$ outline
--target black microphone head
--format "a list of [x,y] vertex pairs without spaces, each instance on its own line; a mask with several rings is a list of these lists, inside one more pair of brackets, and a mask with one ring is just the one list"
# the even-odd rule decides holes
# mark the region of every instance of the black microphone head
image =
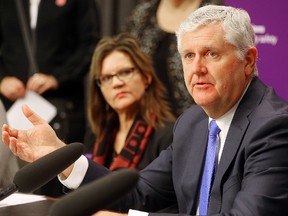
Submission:
[[138,180],[138,174],[135,170],[129,169],[120,169],[122,170],[112,172],[104,177],[90,183],[89,183],[70,193],[61,199],[57,200],[51,207],[49,215],[54,216],[61,216],[65,215],[74,216],[83,216],[90,215],[106,207],[110,204],[118,199],[126,193],[130,191],[136,184]]
[[18,171],[15,175],[13,180],[14,184],[18,187],[18,192],[28,193],[32,192],[39,188],[50,181],[77,160],[82,154],[84,150],[83,144],[79,143],[71,143],[46,155],[39,159],[31,163],[26,165]]

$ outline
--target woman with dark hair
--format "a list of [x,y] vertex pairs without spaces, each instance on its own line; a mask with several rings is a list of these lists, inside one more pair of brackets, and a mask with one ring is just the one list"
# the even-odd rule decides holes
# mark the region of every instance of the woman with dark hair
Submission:
[[166,99],[166,92],[163,85],[155,73],[152,62],[149,56],[142,51],[138,42],[134,37],[127,33],[123,33],[113,37],[105,37],[99,42],[92,58],[92,62],[90,70],[90,88],[88,106],[88,114],[92,130],[96,137],[93,143],[93,147],[92,160],[108,167],[113,170],[124,167],[142,169],[158,156],[161,150],[165,149],[172,141],[172,129],[175,118],[171,112]]

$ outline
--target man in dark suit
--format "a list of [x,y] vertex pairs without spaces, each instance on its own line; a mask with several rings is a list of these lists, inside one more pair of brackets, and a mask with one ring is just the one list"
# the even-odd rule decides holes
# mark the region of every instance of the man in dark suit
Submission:
[[0,0],[0,82],[1,98],[7,110],[18,99],[23,97],[28,89],[39,94],[56,106],[58,112],[56,117],[52,120],[51,125],[54,129],[59,137],[67,142],[83,141],[85,129],[85,99],[84,79],[89,69],[90,62],[93,51],[100,36],[99,15],[94,0],[26,0],[20,1],[23,5],[23,13],[27,20],[22,20],[27,28],[30,41],[29,45],[32,49],[32,54],[35,57],[36,69],[29,60],[24,41],[24,37],[21,30],[22,23],[20,21],[15,0]]
[[[27,91],[32,91],[41,95],[57,108],[57,114],[50,124],[54,129],[59,137],[67,142],[83,141],[84,137],[86,121],[85,92],[84,84],[85,76],[89,70],[89,66],[93,51],[100,36],[99,15],[94,0],[22,0],[18,2],[23,4],[23,12],[26,19],[22,19],[28,30],[29,46],[32,50],[32,54],[35,58],[35,67],[29,60],[21,28],[22,24],[19,19],[20,14],[17,13],[17,6],[15,0],[0,0],[0,96],[7,111],[17,99],[23,98]],[[40,192],[50,196],[60,196],[49,187]],[[59,183],[56,178],[54,185]]]
[[[215,120],[221,131],[218,136],[218,144],[215,177],[212,181],[209,200],[207,215],[254,216],[288,215],[287,205],[288,201],[288,103],[276,95],[272,88],[266,86],[257,76],[257,50],[254,44],[254,35],[249,16],[245,11],[226,6],[204,6],[196,11],[185,21],[181,25],[177,33],[178,45],[182,60],[186,85],[197,104],[190,108],[180,116],[174,126],[173,141],[169,148],[161,152],[160,156],[139,173],[140,178],[136,188],[108,209],[116,211],[126,212],[131,208],[148,212],[153,212],[175,203],[179,205],[179,215],[194,215],[198,213],[202,203],[202,178],[206,158],[211,158],[206,154],[209,126],[209,122]],[[73,189],[79,186],[109,173],[108,170],[81,157],[74,165],[65,170],[61,176],[63,184]],[[29,159],[25,153],[26,148],[35,147],[39,142],[40,136],[30,136],[29,142],[21,137],[26,131],[15,131],[3,126],[3,140],[16,155],[25,159]],[[54,131],[25,106],[24,113],[35,126],[33,132],[40,131],[52,135]],[[53,142],[53,150],[66,145],[54,136],[52,140],[44,142],[34,153],[38,153]],[[129,215],[144,215],[155,216],[161,213],[148,213],[130,210]],[[121,215],[120,213],[101,211],[94,215]],[[85,169],[79,173],[78,167]],[[80,178],[77,184],[74,177]],[[38,125],[45,126],[45,130]],[[163,213],[161,215],[172,215]]]

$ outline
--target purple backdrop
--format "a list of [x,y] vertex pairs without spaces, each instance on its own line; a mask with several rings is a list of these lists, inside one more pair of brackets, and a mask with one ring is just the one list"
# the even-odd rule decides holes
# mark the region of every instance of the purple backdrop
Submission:
[[268,85],[273,86],[278,94],[288,100],[288,75],[287,71],[288,65],[288,59],[286,59],[286,53],[288,53],[288,28],[287,24],[288,18],[288,0],[273,0],[275,1],[267,0],[225,0],[225,5],[228,5],[245,9],[250,14],[256,35],[256,42],[259,54],[258,61],[259,77]]

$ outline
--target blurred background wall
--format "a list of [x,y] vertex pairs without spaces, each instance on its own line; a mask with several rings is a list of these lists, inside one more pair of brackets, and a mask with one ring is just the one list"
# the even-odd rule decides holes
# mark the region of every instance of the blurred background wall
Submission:
[[288,29],[287,25],[288,15],[287,11],[288,5],[288,0],[274,0],[273,2],[270,0],[225,0],[225,4],[246,9],[250,15],[256,36],[256,44],[259,53],[258,60],[259,77],[268,85],[274,87],[278,94],[288,100],[288,67],[286,57],[286,53],[288,49]]
[[102,35],[112,35],[119,32],[121,28],[122,25],[124,25],[125,20],[127,16],[131,13],[131,11],[140,0],[95,0],[98,5],[100,9],[100,13],[102,18]]
[[[288,9],[288,0],[274,0],[272,5],[271,0],[225,0],[223,4],[244,8],[250,13],[253,25],[254,25],[257,37],[257,47],[259,51],[259,57],[258,61],[259,75],[265,83],[275,88],[277,93],[288,100],[288,73],[286,56],[286,52],[288,49],[288,30],[286,22],[288,19],[287,7]],[[131,11],[140,0],[95,0],[99,6],[102,18],[102,35],[112,35],[118,33]]]

